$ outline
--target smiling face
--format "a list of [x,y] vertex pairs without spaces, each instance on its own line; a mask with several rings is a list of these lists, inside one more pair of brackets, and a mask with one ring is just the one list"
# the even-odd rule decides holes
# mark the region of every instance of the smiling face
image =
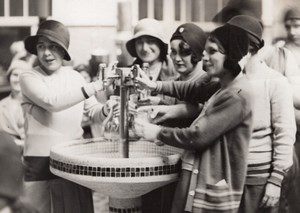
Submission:
[[135,41],[135,48],[137,55],[143,62],[151,64],[160,60],[159,57],[161,52],[160,48],[160,44],[159,40],[153,37],[149,36],[140,36],[142,37],[138,37]]
[[212,77],[217,77],[221,78],[225,75],[226,71],[226,70],[223,65],[224,65],[224,61],[226,60],[226,55],[220,52],[222,52],[219,47],[218,44],[208,39],[206,42],[203,60],[203,68],[207,73],[209,75]]
[[175,68],[177,72],[181,75],[187,75],[193,71],[194,70],[194,66],[191,61],[192,53],[192,51],[190,47],[187,43],[183,41],[178,39],[175,39],[171,41],[171,51],[170,55],[173,62]]
[[39,37],[38,40],[36,48],[37,48],[37,55],[40,65],[47,74],[50,75],[59,69],[62,65],[65,53],[62,47],[60,47],[57,43],[53,42],[48,39],[44,37]]

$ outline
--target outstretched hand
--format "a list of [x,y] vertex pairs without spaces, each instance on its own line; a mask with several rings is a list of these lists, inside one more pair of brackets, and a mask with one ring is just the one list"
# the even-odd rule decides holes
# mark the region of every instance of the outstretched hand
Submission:
[[149,116],[149,120],[150,119],[152,123],[158,124],[171,119],[188,118],[196,118],[199,114],[203,106],[194,104],[189,104],[185,103],[187,104],[169,105],[145,106],[139,107],[136,112],[148,112]]
[[156,89],[157,85],[156,82],[150,80],[150,79],[144,71],[140,68],[138,70],[138,76],[136,78],[137,82],[139,83],[140,87],[144,89],[148,89],[152,91]]
[[157,141],[157,137],[161,129],[161,127],[157,125],[153,124],[144,119],[138,118],[136,120],[135,118],[135,123],[134,128],[135,134],[136,134],[141,137],[145,139],[146,140],[153,141],[153,142]]

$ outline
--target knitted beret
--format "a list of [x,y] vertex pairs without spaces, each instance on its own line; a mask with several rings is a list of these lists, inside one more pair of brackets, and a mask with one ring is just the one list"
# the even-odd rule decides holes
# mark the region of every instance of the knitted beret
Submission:
[[202,57],[203,51],[205,47],[205,44],[207,36],[206,35],[204,31],[198,26],[192,23],[186,23],[181,25],[180,25],[173,34],[170,40],[171,41],[175,39],[179,39],[185,41],[190,47],[192,51],[197,57],[201,59]]

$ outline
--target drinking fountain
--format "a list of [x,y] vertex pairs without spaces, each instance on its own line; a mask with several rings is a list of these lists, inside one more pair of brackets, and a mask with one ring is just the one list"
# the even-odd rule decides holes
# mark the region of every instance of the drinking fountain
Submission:
[[128,106],[129,88],[136,90],[135,78],[138,73],[138,67],[128,68],[121,68],[113,67],[114,71],[106,77],[106,68],[100,63],[101,71],[100,75],[105,85],[108,80],[120,88],[120,95],[119,138],[113,141],[106,137],[95,138],[71,141],[66,142],[53,146],[50,152],[50,171],[56,175],[77,183],[93,190],[109,196],[109,212],[112,213],[120,212],[125,213],[142,213],[142,207],[141,196],[155,189],[163,186],[177,180],[180,169],[180,163],[181,149],[166,145],[158,146],[152,142],[137,138],[131,141],[128,132],[128,123],[129,113]]

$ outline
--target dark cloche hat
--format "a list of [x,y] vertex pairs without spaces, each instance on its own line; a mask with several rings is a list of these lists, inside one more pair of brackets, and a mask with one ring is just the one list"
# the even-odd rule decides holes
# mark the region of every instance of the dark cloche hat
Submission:
[[248,52],[249,40],[247,33],[247,32],[240,28],[229,24],[225,24],[211,32],[210,36],[214,37],[218,40],[229,60],[234,61],[238,61],[242,59]]
[[233,25],[240,28],[244,30],[248,33],[250,41],[251,41],[258,44],[259,47],[263,47],[264,46],[264,42],[262,38],[263,30],[263,25],[261,21],[251,16],[247,15],[237,15],[230,19],[227,23],[231,25]]
[[27,37],[25,40],[25,49],[32,54],[33,54],[37,55],[36,46],[39,37],[43,36],[44,37],[45,37],[51,41],[56,43],[64,49],[65,53],[64,59],[68,61],[72,60],[68,52],[69,43],[70,39],[70,35],[68,29],[61,23],[57,21],[53,20],[47,20],[40,25],[36,34],[37,35]]
[[205,33],[200,27],[195,24],[191,23],[187,23],[180,25],[173,34],[170,40],[171,41],[176,39],[180,39],[186,42],[190,47],[194,54],[196,54],[197,57],[201,59],[202,58],[203,50],[205,49],[205,45],[207,37]]
[[300,19],[300,8],[296,7],[292,8],[291,8],[287,10],[284,16],[284,21],[286,21],[290,19]]

